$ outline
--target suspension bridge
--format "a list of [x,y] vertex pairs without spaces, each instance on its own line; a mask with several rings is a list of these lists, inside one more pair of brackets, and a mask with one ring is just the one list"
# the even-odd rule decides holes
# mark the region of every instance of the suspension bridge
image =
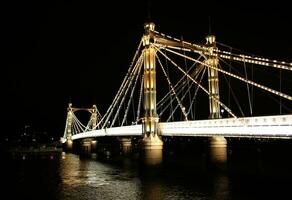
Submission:
[[[292,100],[290,84],[292,72],[292,63],[269,59],[245,53],[216,41],[215,35],[207,35],[205,43],[199,44],[186,41],[182,38],[177,38],[155,31],[155,23],[144,23],[145,31],[134,55],[129,68],[112,102],[105,113],[101,115],[96,106],[88,109],[76,108],[69,104],[64,134],[61,140],[70,148],[74,140],[111,136],[123,137],[140,136],[142,147],[145,151],[161,150],[163,146],[162,137],[169,136],[210,137],[214,144],[226,145],[225,137],[266,138],[292,139]],[[90,113],[90,117],[87,125],[77,118],[76,113],[82,109]],[[203,107],[209,107],[209,113],[199,114],[208,108]],[[256,107],[262,107],[261,111]],[[257,98],[261,98],[257,103]]]

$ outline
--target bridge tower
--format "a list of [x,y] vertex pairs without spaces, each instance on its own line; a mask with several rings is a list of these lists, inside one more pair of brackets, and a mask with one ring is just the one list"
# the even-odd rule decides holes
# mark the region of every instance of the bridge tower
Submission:
[[72,151],[73,144],[72,135],[72,128],[73,112],[72,103],[69,103],[67,110],[66,128],[65,130],[66,136],[66,142],[65,147],[67,151]]
[[155,42],[155,39],[152,33],[155,28],[155,24],[151,22],[144,24],[145,33],[143,37],[143,42],[144,50],[143,48],[144,64],[144,108],[145,112],[143,122],[143,131],[142,148],[146,161],[151,164],[157,164],[162,160],[162,156],[163,142],[159,136],[158,123],[159,120],[156,108],[156,51],[153,42]]
[[[218,56],[213,54],[213,52],[216,48],[216,37],[213,35],[208,35],[206,38],[206,46],[208,49],[208,55],[206,61],[205,59],[205,63],[212,67],[208,67],[208,78],[209,100],[209,108],[210,112],[209,119],[217,119],[221,118],[220,110],[220,106],[219,102],[220,98],[219,93],[219,83],[218,70],[217,70],[219,61]],[[227,158],[227,152],[226,145],[227,147],[227,142],[225,138],[220,136],[215,136],[217,137],[211,137],[209,141],[210,143],[210,153],[212,158],[211,159],[216,161],[225,162]]]
[[214,35],[209,35],[206,37],[207,43],[206,41],[206,45],[208,48],[208,52],[209,54],[205,62],[207,65],[212,66],[212,68],[208,67],[208,75],[209,103],[209,107],[210,113],[209,118],[212,119],[216,119],[221,118],[220,111],[220,106],[218,101],[220,100],[219,91],[219,85],[218,72],[219,71],[214,68],[218,68],[218,63],[219,61],[217,56],[213,54],[213,50],[217,49],[216,48],[215,37]]
[[97,122],[98,118],[98,111],[96,105],[93,105],[91,109],[89,109],[89,110],[91,114],[90,123],[91,121],[91,128],[96,129]]
[[[97,150],[97,140],[93,138],[85,140],[82,141],[82,150],[84,154],[95,154],[95,153]],[[90,122],[90,128],[94,130],[98,127],[97,126],[98,120],[100,120],[100,114],[95,104],[92,106],[93,107],[87,110],[91,113]]]

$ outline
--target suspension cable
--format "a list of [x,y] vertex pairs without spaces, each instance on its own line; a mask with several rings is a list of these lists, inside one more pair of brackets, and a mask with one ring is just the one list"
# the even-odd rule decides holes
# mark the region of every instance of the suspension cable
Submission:
[[[169,104],[167,105],[170,105],[170,112],[174,111],[173,110],[173,97],[172,99],[173,94],[171,90],[169,83],[168,86],[169,94],[170,94],[168,98],[167,97],[167,101],[169,98]],[[168,61],[165,57],[165,62],[167,69],[167,76],[170,77],[169,72],[169,68]],[[157,111],[160,107],[159,105],[157,108]],[[174,119],[173,115],[170,116],[172,116],[172,120]],[[166,102],[163,102],[161,106],[162,108],[162,105]],[[164,49],[165,54],[167,54],[167,53]],[[175,87],[176,89],[176,84]]]
[[292,71],[292,63],[289,63],[281,61],[266,59],[267,58],[256,57],[240,54],[240,55],[224,51],[218,50],[219,49],[213,51],[218,53],[217,54],[213,54],[225,59],[234,60],[249,63],[256,64],[260,66],[266,66],[281,69]]
[[129,82],[131,82],[133,74],[137,68],[138,64],[141,60],[142,59],[142,55],[141,54],[138,60],[134,66],[133,65],[133,70],[129,71],[127,72],[129,72],[126,76],[127,80],[125,81],[124,85],[121,86],[122,90],[119,91],[121,92],[118,92],[113,102],[108,110],[110,110],[109,114],[107,114],[106,118],[102,126],[103,129],[107,124],[110,117],[111,117],[115,107],[119,101],[122,96],[122,93],[129,88],[128,85],[132,83]]
[[[218,52],[217,53],[219,57],[233,60],[237,60],[243,62],[243,58],[246,61],[244,62],[257,64],[263,66],[268,66],[276,68],[288,70],[292,71],[292,62],[290,63],[282,61],[273,60],[257,56],[252,56],[240,54],[239,55],[237,54],[226,51],[222,51],[218,49],[214,50],[214,52]],[[161,37],[166,38],[166,40],[172,40],[178,42],[179,42],[188,49],[190,49],[195,52],[199,53],[203,51],[207,54],[208,54],[208,48],[203,45],[200,45],[184,41],[180,39],[164,34],[157,31],[153,31],[153,32]],[[230,49],[230,46],[223,44],[219,42],[215,42],[220,45],[229,47]],[[181,48],[179,47],[173,47],[176,48]]]
[[[195,80],[199,75],[199,74],[203,68],[200,67],[197,71],[196,69],[193,74],[190,75],[193,77],[195,77]],[[162,116],[163,114],[168,108],[172,102],[169,102],[166,106],[165,105],[163,109],[159,114],[159,116]],[[182,91],[183,90],[179,87],[178,86],[178,90],[177,94],[180,94]],[[172,109],[170,117],[171,116],[173,116],[174,112],[172,108],[171,111]],[[190,108],[187,113],[187,115],[189,114],[190,110]],[[195,83],[193,82],[191,82],[191,86]],[[192,88],[190,87],[189,89],[188,87],[188,91]],[[183,82],[181,85],[182,85],[185,83]],[[175,109],[176,111],[177,107],[177,105]],[[183,79],[182,77],[181,81]],[[192,104],[193,103],[189,104],[192,105]],[[170,120],[169,118],[168,121]]]
[[109,107],[104,115],[101,119],[99,123],[93,128],[99,127],[100,124],[106,119],[106,120],[103,125],[102,128],[105,126],[108,120],[108,117],[106,116],[110,116],[113,110],[112,109],[113,106],[117,100],[117,99],[122,90],[123,92],[125,85],[126,87],[126,81],[130,75],[133,67],[134,67],[134,63],[137,58],[139,52],[142,44],[142,37],[141,39],[135,53],[133,58],[130,64],[130,66],[125,77],[124,78],[120,87],[116,95],[113,100],[112,104]]
[[[183,73],[199,86],[207,95],[208,93],[208,96],[218,103],[228,112],[235,118],[237,118],[229,108],[215,97],[215,96],[210,95],[210,93],[200,84],[189,75],[183,70],[172,60],[168,57],[161,51],[156,46],[157,51],[159,51],[162,55],[166,56],[169,61]],[[206,65],[205,63],[199,61],[199,64],[200,63]],[[198,61],[194,59],[195,62],[198,62]],[[168,51],[172,51],[170,50],[166,48]]]
[[137,108],[136,125],[138,123],[140,116],[141,105],[143,92],[143,86],[144,78],[144,74],[143,74],[141,79],[141,83],[139,95],[139,100]]
[[[161,112],[159,114],[160,117],[168,108],[170,106],[172,106],[172,105],[173,99],[171,97],[172,95],[172,93],[170,89],[169,92],[165,95],[162,100],[160,100],[160,102],[158,108],[162,107],[163,105],[163,108]],[[183,86],[185,82],[181,82],[184,80],[185,74],[176,84],[174,87],[175,91],[176,89],[177,91],[178,96],[182,91],[182,86]],[[164,106],[165,102],[170,98],[171,98],[170,101],[168,104]],[[195,71],[195,75],[191,75],[193,76],[197,75],[197,71]],[[191,69],[188,69],[190,70],[187,72],[188,74]],[[173,109],[172,107],[171,108],[170,110],[174,110]],[[161,101],[163,100],[164,98],[164,101]],[[194,66],[193,64],[192,67]]]
[[167,81],[171,89],[173,94],[174,94],[177,101],[181,109],[181,111],[182,111],[186,121],[188,121],[188,119],[187,115],[185,111],[185,107],[183,106],[176,93],[170,81],[168,76],[167,75],[165,70],[158,56],[156,55],[157,58],[162,70]]
[[[202,70],[203,68],[203,71],[201,75],[201,78],[199,80],[200,85],[203,78],[207,68],[201,65],[200,66],[200,70],[199,68],[200,71],[199,71],[197,76],[198,78],[199,74]],[[195,92],[190,105],[193,105],[195,102],[195,101],[199,87],[198,86],[198,84],[195,90]],[[194,120],[195,118],[195,104],[192,118],[193,117]],[[189,114],[190,110],[192,107],[193,106],[190,106],[190,107],[187,113]]]
[[113,126],[117,117],[117,115],[118,115],[122,105],[125,99],[131,85],[135,76],[136,76],[136,74],[140,66],[140,64],[143,60],[143,56],[141,55],[135,66],[133,70],[133,72],[130,77],[129,80],[129,84],[125,91],[125,93],[124,93],[119,106],[117,109],[116,114],[114,117],[110,126],[111,127]]
[[134,92],[136,87],[139,76],[141,72],[143,62],[140,62],[139,66],[138,66],[136,78],[134,82],[134,87],[133,85],[132,90],[130,96],[130,100],[128,102],[127,107],[125,112],[124,117],[121,124],[122,127],[124,123],[128,114],[128,113],[130,106],[131,101],[133,97]]
[[[189,80],[190,79],[186,78],[188,91],[189,103],[191,103],[191,95],[189,87],[190,87]],[[184,59],[185,67],[185,71],[188,71],[187,61],[185,57]],[[186,51],[184,50],[183,51],[183,54],[186,55]],[[181,37],[182,42],[183,41],[183,37]],[[183,45],[183,49],[184,49],[185,49],[184,44]],[[192,108],[191,110],[191,116],[192,114]],[[191,106],[190,107],[191,109]]]
[[63,133],[63,138],[66,139],[67,138],[67,134],[68,122],[68,114],[67,114],[65,126],[64,135]]
[[[194,82],[191,82],[191,86],[188,87],[187,90],[183,95],[181,99],[182,102],[190,90],[192,86],[193,84],[194,86]],[[171,118],[172,117],[179,106],[179,104],[177,104],[175,108],[173,110],[171,114],[167,120],[167,122],[169,122]],[[190,104],[187,114],[188,115],[190,110],[192,106],[191,105],[193,104]],[[199,74],[197,74],[197,77],[195,78],[197,78]]]
[[[282,90],[282,72],[281,68],[279,74],[280,78],[279,83],[279,89],[281,93]],[[282,99],[283,98],[279,97],[280,103],[279,102],[280,116],[282,113]]]
[[77,124],[74,119],[73,121],[72,119],[72,124],[71,129],[72,127],[71,132],[72,130],[72,135],[78,134],[80,131],[78,129]]
[[[238,100],[238,99],[235,94],[231,86],[230,81],[229,82],[225,74],[223,74],[223,76],[227,82],[229,89],[229,93],[231,93],[233,98],[234,98],[236,104],[242,116],[244,117],[244,113]],[[230,107],[230,101],[229,99],[229,103],[228,107]],[[219,66],[221,67],[220,63]],[[227,77],[230,78],[230,76]]]
[[[192,60],[192,61],[200,63],[210,68],[217,70],[222,73],[223,73],[232,77],[248,83],[262,89],[277,95],[287,99],[290,100],[292,100],[292,96],[282,93],[270,88],[254,82],[249,80],[246,80],[243,78],[234,74],[228,72],[224,70],[214,67],[202,62],[192,58],[188,56],[185,56],[188,59]],[[177,55],[183,56],[185,55],[181,54],[177,52],[171,50],[167,48],[166,49],[166,50],[173,53]]]
[[76,120],[77,123],[83,128],[87,127],[81,123],[74,113],[75,112],[72,112],[72,116],[74,120]]
[[[164,105],[164,101],[165,103],[168,99],[165,98],[170,98],[171,96],[171,90],[169,90],[169,92],[157,103],[158,107],[158,108]],[[184,74],[180,79],[174,86],[175,90],[180,90],[180,86],[181,88],[183,84],[184,86],[184,81],[183,83],[185,76]],[[192,69],[193,71],[193,67],[194,68],[196,63],[192,63],[194,64],[188,69],[189,70],[185,72],[188,74],[189,74]],[[196,69],[195,72],[191,75],[193,76],[197,73]],[[202,57],[200,56],[198,59],[199,59]]]
[[207,50],[207,48],[205,46],[192,43],[184,41],[180,39],[167,35],[163,33],[158,32],[158,31],[155,30],[153,31],[152,32],[164,38],[167,38],[167,40],[172,40],[178,42],[179,42],[185,46],[190,46],[194,48],[195,49]]
[[[248,94],[248,98],[250,111],[250,115],[252,116],[252,113],[251,100],[250,94],[249,85],[247,82],[246,85]],[[247,81],[248,79],[248,78],[246,66],[245,59],[243,62],[244,64],[245,78]]]

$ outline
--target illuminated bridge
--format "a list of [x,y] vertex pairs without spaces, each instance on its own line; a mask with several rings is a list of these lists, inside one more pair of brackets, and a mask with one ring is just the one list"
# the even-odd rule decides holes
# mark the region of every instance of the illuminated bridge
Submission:
[[[212,120],[195,120],[191,121],[171,122],[162,122],[158,124],[158,127],[162,136],[192,136],[209,137],[213,136],[234,137],[243,137],[266,138],[283,138],[287,139],[292,138],[292,115],[280,115],[278,116],[257,117],[237,118],[216,119]],[[142,124],[138,125],[134,125],[118,127],[107,128],[101,129],[82,132],[78,134],[73,135],[71,139],[79,139],[91,137],[114,136],[142,136]]]
[[[217,41],[214,35],[207,35],[205,43],[200,44],[186,41],[182,38],[175,38],[156,31],[154,23],[145,23],[144,27],[145,31],[131,62],[128,70],[112,102],[102,116],[95,105],[90,109],[76,108],[69,104],[64,135],[61,141],[71,148],[73,140],[110,136],[124,137],[141,136],[142,149],[146,151],[161,150],[163,146],[162,136],[176,136],[209,137],[213,144],[226,145],[225,137],[270,138],[292,139],[292,98],[291,94],[292,63],[269,59],[245,53]],[[87,111],[91,114],[87,124],[78,119],[76,113],[81,110]],[[208,113],[204,113],[205,107],[209,107]]]

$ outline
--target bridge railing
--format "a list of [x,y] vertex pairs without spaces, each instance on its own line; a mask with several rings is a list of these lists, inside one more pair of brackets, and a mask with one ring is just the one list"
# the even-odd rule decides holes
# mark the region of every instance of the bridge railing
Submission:
[[287,137],[292,138],[292,115],[281,115],[279,116],[271,116],[255,117],[239,118],[217,119],[202,120],[190,121],[177,122],[167,123],[160,123],[159,127],[163,136],[212,136],[237,137],[271,137],[276,138],[283,137],[281,138]]
[[[288,138],[292,138],[292,115],[279,115],[277,116],[264,116],[258,117],[236,118],[215,119],[201,120],[190,121],[168,122],[160,122],[159,126],[162,136],[206,136],[208,137],[213,136],[236,137],[253,137]],[[118,127],[107,128],[85,132],[74,135],[72,137],[73,140],[78,139],[94,137],[111,136],[142,136],[142,125],[140,124],[138,125],[133,125]]]
[[118,127],[107,128],[90,131],[85,132],[74,135],[72,137],[73,140],[77,139],[93,137],[112,136],[141,136],[142,134],[142,126],[141,124],[139,125],[133,125]]

